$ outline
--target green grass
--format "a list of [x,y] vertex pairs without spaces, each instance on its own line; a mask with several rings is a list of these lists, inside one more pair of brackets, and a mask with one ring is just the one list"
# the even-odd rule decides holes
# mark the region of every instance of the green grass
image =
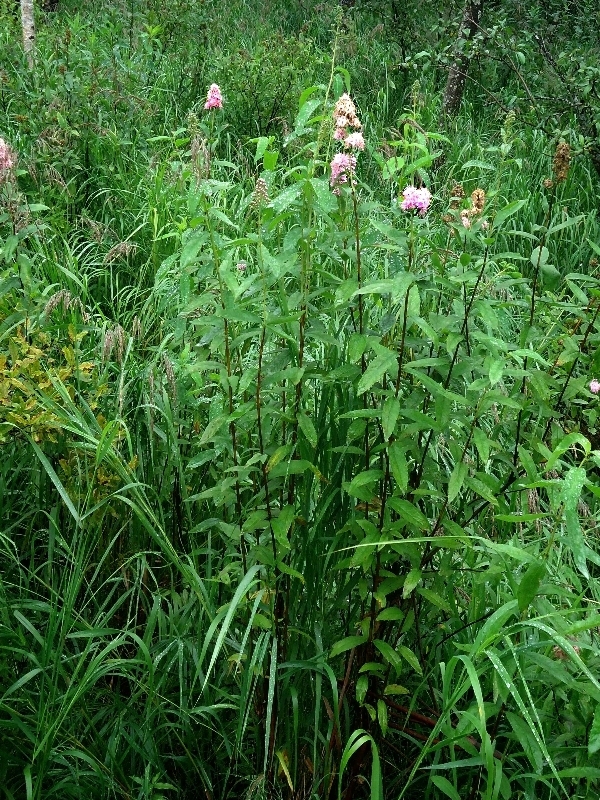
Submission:
[[[222,7],[208,0],[199,6],[62,6],[57,14],[39,14],[37,68],[29,73],[20,50],[17,24],[7,16],[0,58],[1,135],[19,153],[18,180],[0,186],[0,795],[12,798],[291,798],[481,799],[597,797],[600,776],[598,518],[598,413],[588,382],[599,375],[597,180],[575,136],[568,180],[547,190],[557,138],[488,107],[471,86],[458,118],[440,127],[441,70],[424,62],[420,72],[398,66],[411,47],[440,44],[443,33],[423,33],[411,15],[397,41],[369,5],[340,16],[332,3],[314,10],[274,2],[258,13],[248,2]],[[348,88],[356,101],[368,148],[359,154],[356,186],[333,196],[329,184],[332,103]],[[457,181],[467,193],[483,187],[487,206],[468,231],[449,205]],[[425,218],[400,211],[398,197],[409,182],[426,183],[434,197]],[[204,112],[205,92],[212,81],[219,81],[226,101],[222,112]],[[270,199],[256,202],[258,177],[266,181]]]

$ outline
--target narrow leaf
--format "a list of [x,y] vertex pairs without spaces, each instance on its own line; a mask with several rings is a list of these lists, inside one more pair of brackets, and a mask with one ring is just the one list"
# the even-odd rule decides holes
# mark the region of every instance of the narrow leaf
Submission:
[[400,411],[400,403],[396,396],[390,396],[384,401],[382,416],[382,426],[385,439],[388,440],[394,432],[396,424]]
[[542,580],[546,573],[546,566],[545,562],[538,561],[529,565],[519,584],[516,594],[520,613],[526,610],[536,595]]
[[342,653],[357,647],[365,643],[367,640],[367,636],[349,636],[335,643],[332,648],[330,654],[331,658],[334,658]]

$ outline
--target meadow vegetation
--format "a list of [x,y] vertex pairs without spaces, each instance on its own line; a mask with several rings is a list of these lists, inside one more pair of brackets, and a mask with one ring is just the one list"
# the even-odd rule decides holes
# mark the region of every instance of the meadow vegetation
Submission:
[[12,3],[0,6],[0,796],[8,800],[328,799],[591,800],[600,792],[600,422],[600,287],[598,37],[594,2],[565,15],[560,4],[490,3],[484,29],[471,41],[469,76],[459,114],[448,118],[440,109],[449,64],[456,63],[461,4],[322,3],[185,0],[118,3],[63,0],[56,12],[38,9],[35,65],[29,69]]

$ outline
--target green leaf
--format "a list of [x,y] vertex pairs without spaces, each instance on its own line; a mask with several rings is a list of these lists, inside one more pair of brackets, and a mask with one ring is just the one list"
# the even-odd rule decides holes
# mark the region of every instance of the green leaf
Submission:
[[384,695],[402,695],[409,694],[409,690],[403,686],[398,684],[388,684],[384,690]]
[[600,704],[598,704],[595,709],[594,716],[588,739],[588,751],[591,756],[600,750]]
[[420,582],[422,577],[421,569],[417,568],[412,568],[406,577],[403,588],[403,598],[406,599],[412,592]]
[[407,291],[414,282],[415,278],[411,273],[403,272],[390,279],[382,279],[370,282],[355,291],[353,295],[387,294],[391,295],[392,303],[397,303],[404,299]]
[[59,493],[63,501],[76,523],[79,524],[80,518],[78,513],[73,504],[69,495],[57,475],[54,469],[45,455],[33,439],[30,439],[30,443],[55,487]]
[[449,614],[453,614],[453,610],[450,604],[440,595],[432,590],[427,588],[420,588],[416,591],[432,604]]
[[274,170],[278,160],[279,155],[279,151],[276,150],[272,151],[265,151],[263,158],[263,166],[264,170],[269,171]]
[[514,733],[514,737],[519,743],[526,755],[535,771],[539,774],[543,768],[543,756],[534,736],[532,732],[526,723],[519,715],[507,710],[506,715]]
[[494,218],[493,225],[494,229],[496,230],[500,228],[508,218],[517,212],[526,204],[526,200],[515,200],[508,204],[502,209],[498,211]]
[[[267,474],[269,472],[286,457],[291,453],[293,449],[293,445],[282,445],[272,454],[267,463],[266,470]],[[203,461],[200,463],[204,463]]]
[[304,576],[299,572],[291,567],[283,561],[279,560],[281,561],[277,561],[277,567],[279,570],[281,572],[297,579],[302,583],[306,583],[305,582]]
[[358,333],[352,333],[348,341],[348,360],[353,363],[357,363],[364,353],[368,343],[368,340],[366,335]]
[[333,194],[327,180],[320,178],[310,178],[310,184],[315,194],[318,203],[321,209],[326,213],[330,213],[337,208],[337,199]]
[[200,439],[199,444],[202,445],[212,441],[217,433],[226,422],[228,417],[224,414],[216,417],[209,421]]
[[551,264],[544,264],[541,268],[543,286],[548,288],[551,292],[556,290],[560,284],[562,276],[559,270]]
[[422,675],[422,669],[418,660],[415,654],[406,646],[400,645],[397,649],[402,656],[419,675]]
[[490,454],[490,441],[483,430],[480,428],[476,427],[473,431],[473,440],[478,452],[481,461],[484,466],[487,462]]
[[378,614],[377,619],[379,621],[398,621],[402,619],[406,616],[406,613],[399,608],[395,607],[389,607],[384,609]]
[[494,386],[502,377],[503,372],[505,367],[505,363],[504,359],[495,359],[490,365],[488,374],[491,386]]
[[364,703],[368,689],[369,680],[368,675],[362,674],[358,679],[356,683],[356,696],[357,702],[361,705]]
[[536,595],[539,588],[540,584],[546,573],[546,563],[541,561],[537,561],[529,565],[519,584],[516,595],[518,601],[519,611],[522,612],[526,610]]
[[122,423],[118,420],[111,420],[106,423],[100,436],[96,450],[96,468],[100,465],[110,450],[113,442],[118,433]]
[[386,372],[390,371],[394,372],[397,371],[397,353],[387,350],[376,357],[370,364],[358,383],[357,392],[358,395],[363,394],[371,388],[374,384],[382,379]]
[[285,189],[271,201],[270,205],[274,208],[276,214],[280,214],[292,204],[300,194],[302,190],[302,186],[299,182],[290,186]]
[[382,478],[383,474],[381,470],[367,470],[360,473],[354,477],[348,486],[347,490],[350,495],[355,496],[360,496],[356,494],[356,490],[360,488],[374,483]]
[[382,699],[378,699],[377,704],[377,714],[378,722],[381,728],[382,733],[384,737],[386,736],[388,727],[388,718],[387,705]]
[[379,651],[385,660],[394,667],[397,675],[402,671],[402,662],[398,654],[390,644],[380,639],[376,639],[372,642]]
[[580,222],[585,219],[585,215],[583,214],[573,217],[572,217],[561,223],[559,223],[550,227],[547,232],[547,236],[549,236],[556,232],[560,231],[579,223]]
[[449,800],[461,800],[460,796],[455,788],[448,779],[442,776],[436,775],[431,778],[432,783],[445,795],[451,799]]
[[271,141],[271,137],[262,136],[257,138],[249,141],[255,141],[257,145],[254,160],[256,164],[263,156],[269,145]]
[[[545,472],[553,469],[563,454],[571,449],[575,444],[579,444],[582,448],[586,456],[590,453],[591,447],[589,440],[577,431],[569,434],[562,439],[548,458],[545,467]],[[573,483],[572,487],[568,488],[570,492],[576,492],[574,504],[576,506],[579,499],[579,495],[585,482],[585,470],[582,468],[577,468],[581,472],[574,472],[570,470],[565,477],[564,482]],[[568,503],[565,498],[563,502]],[[577,484],[580,484],[578,491]],[[563,489],[568,489],[565,485]]]
[[538,266],[543,267],[547,263],[549,256],[549,252],[547,247],[543,246],[538,246],[531,252],[530,260],[533,266],[537,268]]
[[298,413],[298,424],[300,429],[312,447],[317,448],[318,436],[315,427],[311,419],[305,413]]
[[585,578],[589,579],[590,575],[587,566],[585,543],[579,520],[578,514],[576,509],[566,508],[564,513],[566,533],[566,541],[572,552],[575,563],[578,569]]
[[385,672],[385,665],[379,662],[367,662],[358,669],[360,674],[367,672],[377,673],[377,674]]
[[468,472],[468,465],[462,461],[456,464],[450,477],[448,484],[448,502],[451,503],[458,495],[462,487]]
[[322,103],[322,99],[313,99],[311,100],[306,100],[301,106],[295,120],[295,127],[296,131],[302,131],[312,116]]
[[561,770],[556,773],[558,777],[563,778],[596,780],[600,779],[600,768],[588,766],[583,766],[579,767],[572,767]]
[[498,502],[491,488],[480,480],[472,476],[466,475],[465,480],[465,484],[474,492],[492,505],[497,507]]
[[403,520],[409,524],[414,526],[421,530],[429,530],[429,521],[421,511],[408,501],[397,497],[391,497],[388,501],[388,505],[400,514]]
[[271,526],[276,539],[280,544],[286,547],[289,547],[288,534],[295,517],[295,509],[293,505],[289,504],[282,508],[278,516],[272,519]]
[[388,454],[391,472],[398,487],[403,494],[407,491],[409,478],[408,473],[408,467],[405,455],[405,448],[398,442],[394,442],[388,446]]
[[490,646],[501,634],[508,619],[516,613],[518,605],[517,600],[512,600],[505,604],[495,611],[492,615],[483,625],[477,634],[471,650],[471,658],[473,659],[484,649]]
[[330,655],[331,659],[342,653],[357,647],[365,643],[367,640],[367,636],[349,636],[335,643],[332,648]]
[[561,499],[564,504],[566,509],[576,510],[578,505],[582,489],[585,483],[586,477],[586,470],[581,467],[572,467],[564,477],[561,492]]
[[385,439],[388,440],[394,432],[396,424],[400,411],[400,403],[396,396],[390,396],[384,401],[382,416],[382,426]]
[[252,626],[264,630],[270,630],[272,627],[272,621],[262,614],[256,613],[252,619]]
[[574,623],[565,629],[564,633],[569,636],[584,631],[590,630],[594,628],[600,628],[600,614],[595,614],[585,619]]

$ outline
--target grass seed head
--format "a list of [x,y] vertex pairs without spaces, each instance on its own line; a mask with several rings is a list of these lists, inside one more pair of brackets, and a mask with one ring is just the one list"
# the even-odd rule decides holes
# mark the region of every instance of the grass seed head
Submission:
[[563,140],[557,146],[553,160],[553,171],[555,175],[555,179],[556,183],[564,182],[567,178],[570,167],[571,153],[570,145]]

